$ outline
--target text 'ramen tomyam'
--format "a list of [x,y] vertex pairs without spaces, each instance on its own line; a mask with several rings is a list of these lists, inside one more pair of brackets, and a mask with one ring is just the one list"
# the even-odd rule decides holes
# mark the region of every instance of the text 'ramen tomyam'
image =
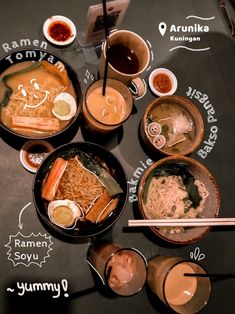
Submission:
[[46,61],[25,61],[11,66],[0,75],[0,93],[1,123],[8,129],[18,134],[29,137],[37,138],[50,136],[59,132],[67,126],[75,115],[77,111],[77,103],[76,94],[72,82],[69,77],[65,66],[61,69]]

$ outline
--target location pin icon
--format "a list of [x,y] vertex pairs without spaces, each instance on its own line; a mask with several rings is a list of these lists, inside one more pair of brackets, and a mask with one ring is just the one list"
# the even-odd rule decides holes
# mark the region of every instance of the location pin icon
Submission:
[[160,24],[159,22],[159,27],[158,27],[160,32],[162,36],[164,36],[167,29],[167,27],[166,23],[162,22]]

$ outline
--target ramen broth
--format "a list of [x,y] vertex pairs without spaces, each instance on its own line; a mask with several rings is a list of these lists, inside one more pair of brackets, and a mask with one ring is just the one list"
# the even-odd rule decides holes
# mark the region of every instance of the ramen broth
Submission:
[[[60,71],[53,65],[48,63],[47,61],[37,62],[26,61],[13,65],[1,74],[0,79],[1,122],[9,129],[19,134],[36,137],[47,136],[58,132],[67,126],[70,121],[71,120],[63,121],[57,118],[52,112],[54,99],[58,94],[66,92],[73,96],[76,100],[76,95],[71,81],[69,78],[66,70]],[[10,98],[3,104],[4,96],[6,99],[6,91],[9,87],[11,91]],[[13,76],[6,76],[11,74]],[[4,76],[6,80],[4,82]]]
[[[182,107],[175,103],[170,103],[166,102],[152,109],[149,114],[146,126],[146,130],[149,124],[153,122],[157,122],[161,127],[161,135],[165,136],[166,141],[162,149],[164,151],[167,153],[179,153],[184,150],[191,146],[194,140],[196,135],[194,123],[192,116]],[[155,137],[147,133],[149,138],[153,144]]]
[[74,225],[72,229],[80,228],[87,225],[94,224],[98,224],[104,221],[107,217],[111,216],[119,201],[119,194],[123,192],[116,179],[112,176],[111,171],[102,161],[97,159],[93,155],[80,152],[79,154],[67,159],[58,157],[53,164],[43,183],[42,190],[42,197],[45,201],[45,205],[49,210],[49,205],[53,205],[55,201],[60,201],[61,203],[74,202],[82,214],[79,219],[76,219],[76,226]]

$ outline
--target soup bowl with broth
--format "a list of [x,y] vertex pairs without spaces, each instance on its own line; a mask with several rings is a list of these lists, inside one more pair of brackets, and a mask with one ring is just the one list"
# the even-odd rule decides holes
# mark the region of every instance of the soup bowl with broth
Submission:
[[[208,218],[213,218],[218,216],[220,207],[220,196],[218,187],[214,177],[206,167],[199,162],[189,157],[181,155],[176,155],[163,158],[156,162],[149,168],[145,172],[140,181],[138,188],[138,203],[141,216],[145,219],[175,219],[185,219]],[[164,227],[157,227],[151,226],[150,228],[154,234],[168,242],[176,244],[186,244],[200,240],[204,236],[208,233],[211,227],[207,226],[199,227],[194,227],[182,226],[172,227],[168,226]]]
[[74,142],[59,147],[52,152],[43,162],[37,171],[33,185],[33,195],[36,208],[40,218],[52,233],[67,240],[79,240],[100,234],[112,227],[117,221],[124,209],[127,196],[127,180],[123,168],[117,158],[110,152],[105,149],[101,146],[87,142]]
[[147,107],[141,120],[140,127],[140,133],[145,144],[154,152],[159,152],[164,155],[176,155],[174,154],[188,155],[195,151],[202,141],[204,133],[204,126],[203,119],[200,112],[194,104],[184,97],[172,95],[170,96],[163,96],[151,102]]
[[0,61],[0,124],[2,128],[14,135],[28,139],[42,139],[49,138],[67,130],[77,119],[81,111],[82,99],[82,95],[81,88],[78,76],[69,64],[56,55],[46,51],[34,49],[36,50],[23,50],[15,52]]

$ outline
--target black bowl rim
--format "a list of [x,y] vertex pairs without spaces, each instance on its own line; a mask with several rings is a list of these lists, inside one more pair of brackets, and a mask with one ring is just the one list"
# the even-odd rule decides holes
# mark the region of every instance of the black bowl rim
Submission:
[[[78,141],[64,144],[58,147],[49,154],[44,160],[38,169],[35,175],[33,180],[32,187],[33,201],[37,212],[39,216],[46,225],[54,232],[59,236],[64,237],[68,239],[81,239],[90,238],[101,234],[110,229],[118,220],[122,214],[125,209],[127,201],[128,195],[128,188],[126,171],[116,156],[111,152],[102,146],[91,142],[86,142]],[[75,235],[71,233],[66,233],[65,229],[55,225],[44,215],[43,215],[38,207],[34,192],[37,179],[38,175],[43,167],[50,162],[50,160],[60,152],[67,148],[72,147],[76,147],[80,145],[84,145],[93,146],[93,147],[103,151],[105,154],[109,154],[112,159],[116,161],[122,171],[122,174],[125,179],[125,182],[123,182],[123,186],[125,186],[123,201],[123,205],[118,214],[112,222],[112,223],[106,226],[99,231],[84,235]]]
[[[60,61],[67,67],[68,67],[73,74],[77,81],[78,85],[75,90],[77,96],[78,95],[79,95],[79,99],[77,101],[77,111],[75,115],[71,121],[68,125],[58,132],[49,135],[37,137],[33,137],[21,134],[19,134],[11,130],[7,127],[0,121],[0,127],[4,129],[7,132],[14,136],[22,139],[31,140],[44,140],[53,138],[68,130],[77,120],[82,110],[83,97],[83,93],[82,91],[80,78],[75,70],[72,65],[63,58],[57,54],[48,50],[43,49],[31,48],[29,48],[31,47],[15,51],[10,54],[4,56],[6,57],[1,58],[0,63],[0,74],[2,73],[1,68],[1,64],[7,57],[13,55],[11,54],[15,54],[27,51],[32,51],[48,53],[53,56],[57,58]],[[26,61],[24,60],[19,60],[19,62],[9,65],[9,67],[12,65]]]

